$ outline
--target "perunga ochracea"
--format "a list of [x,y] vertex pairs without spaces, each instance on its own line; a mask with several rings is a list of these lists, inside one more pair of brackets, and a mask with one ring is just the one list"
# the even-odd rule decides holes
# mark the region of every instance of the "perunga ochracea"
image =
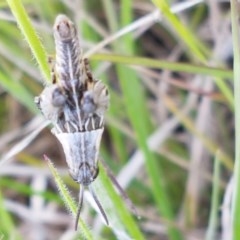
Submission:
[[79,203],[75,225],[75,229],[77,229],[79,217],[83,201],[84,188],[88,187],[106,222],[108,225],[108,219],[90,184],[97,178],[99,169],[98,167],[99,147],[104,128],[104,116],[109,104],[109,97],[107,87],[99,80],[94,79],[89,68],[88,60],[82,57],[81,51],[76,29],[73,23],[64,15],[58,15],[55,21],[54,28],[54,35],[56,50],[56,58],[52,68],[52,83],[44,88],[43,92],[35,100],[44,117],[49,120],[53,124],[52,132],[57,138],[63,147],[70,174],[75,181],[81,184],[79,196]]

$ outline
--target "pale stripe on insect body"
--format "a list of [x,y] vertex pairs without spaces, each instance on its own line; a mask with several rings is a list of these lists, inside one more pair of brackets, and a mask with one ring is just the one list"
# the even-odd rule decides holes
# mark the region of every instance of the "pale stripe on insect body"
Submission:
[[[104,114],[108,107],[109,101],[109,95],[106,86],[100,81],[94,79],[89,68],[89,64],[87,59],[83,59],[81,55],[81,51],[76,29],[72,22],[63,15],[59,15],[56,19],[54,27],[54,33],[56,48],[56,59],[55,72],[57,80],[67,93],[70,92],[69,100],[73,99],[76,109],[75,113],[78,119],[70,119],[73,121],[79,120],[78,126],[80,131],[91,130],[103,127]],[[69,113],[66,113],[65,119]]]
[[[81,51],[76,29],[72,22],[67,19],[64,15],[59,15],[56,19],[54,26],[54,35],[56,51],[56,62],[55,66],[56,78],[59,84],[62,85],[65,91],[69,91],[71,95],[67,98],[73,98],[76,109],[77,119],[79,123],[78,126],[80,131],[82,131],[82,123],[79,102],[79,98],[80,98],[79,94],[81,93],[80,88],[83,88],[83,84],[80,80],[81,76],[81,67],[80,69],[81,63]],[[72,119],[68,119],[69,115],[68,113],[68,109],[64,109],[64,114],[67,121],[67,127],[68,131],[71,131],[69,124]]]

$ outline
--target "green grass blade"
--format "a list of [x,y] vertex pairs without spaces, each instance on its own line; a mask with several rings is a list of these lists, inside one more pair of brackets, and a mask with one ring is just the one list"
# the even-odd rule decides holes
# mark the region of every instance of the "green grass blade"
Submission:
[[[152,191],[155,200],[159,211],[163,217],[169,220],[173,220],[174,217],[168,197],[162,181],[164,177],[159,168],[157,164],[157,160],[154,154],[149,149],[146,141],[149,135],[149,120],[147,116],[149,116],[146,106],[145,96],[144,95],[143,90],[138,79],[135,78],[134,74],[133,74],[125,68],[119,68],[122,71],[119,73],[121,85],[124,94],[125,102],[126,102],[128,115],[132,125],[135,131],[136,138],[139,148],[144,152],[145,160],[145,164],[147,168],[148,175],[151,181]],[[169,235],[170,239],[180,239],[178,233],[174,229],[170,227],[169,230]],[[127,103],[132,103],[128,105]],[[131,81],[128,80],[131,79]],[[134,91],[131,90],[134,89]]]
[[18,25],[26,40],[38,64],[45,81],[49,81],[50,77],[50,71],[49,66],[47,60],[47,55],[45,50],[43,46],[40,41],[39,37],[38,37],[36,32],[33,27],[29,18],[20,0],[7,0],[9,6],[11,10],[17,21]]
[[33,96],[29,92],[20,82],[10,79],[8,75],[5,75],[1,70],[0,73],[0,85],[15,98],[25,106],[31,111],[35,113],[37,113],[37,110],[35,105],[33,101]]
[[118,24],[118,20],[117,22],[115,11],[113,11],[114,7],[114,5],[113,1],[109,0],[102,0],[103,4],[104,10],[106,14],[108,22],[108,26],[109,26],[111,32],[115,32],[118,28],[119,27]]
[[234,97],[232,93],[232,89],[230,88],[229,87],[226,83],[226,81],[225,81],[221,78],[215,78],[215,82],[217,86],[226,98],[228,100],[229,106],[230,104],[231,109],[233,109],[234,101]]
[[232,92],[224,78],[231,79],[233,78],[232,70],[220,68],[204,66],[205,65],[197,65],[185,63],[181,63],[171,62],[164,60],[164,61],[147,58],[141,57],[117,55],[100,54],[96,54],[91,57],[95,60],[110,61],[116,63],[121,63],[126,64],[143,66],[147,67],[163,69],[182,72],[198,74],[202,75],[206,75],[215,77],[215,82],[221,91],[228,101],[231,107],[233,104],[233,99]]
[[[53,164],[49,158],[45,156],[45,158],[52,174],[59,191],[60,195],[62,196],[62,200],[63,200],[65,204],[73,215],[76,215],[77,209],[76,203],[75,202],[71,196],[66,186],[63,182],[61,178]],[[94,239],[91,232],[90,231],[86,224],[80,219],[79,220],[80,230],[83,235],[87,240],[91,240]]]
[[9,213],[7,211],[5,207],[4,200],[2,194],[2,189],[0,189],[0,217],[1,221],[0,228],[0,240],[2,235],[4,237],[1,239],[14,239],[18,240],[22,239],[17,232],[11,217]]
[[238,14],[239,4],[237,0],[231,0],[231,14],[232,30],[233,40],[234,62],[234,94],[235,116],[235,154],[234,177],[234,187],[233,191],[232,212],[232,240],[240,240],[240,230],[239,232],[240,226],[240,110],[239,106],[240,100],[240,47],[239,38],[240,34],[239,29],[239,12]]
[[[112,141],[113,143],[114,141],[114,150],[116,153],[116,159],[120,161],[121,162],[126,162],[128,158],[127,154],[125,150],[125,138],[122,133],[121,131],[120,131],[116,128],[112,126],[108,125],[107,127],[111,137]],[[110,105],[110,107],[108,111],[108,116],[110,116],[116,118],[119,114],[119,105],[113,106],[114,105]],[[110,96],[112,96],[111,94]]]
[[[146,140],[148,137],[152,128],[148,110],[146,106],[146,101],[145,94],[137,76],[136,72],[129,68],[123,66],[117,65],[116,69],[120,83],[123,94],[124,101],[128,116],[135,132],[137,143],[139,147],[143,152],[146,160],[146,165],[149,177],[151,181],[152,192],[159,211],[165,218],[171,221],[174,217],[167,195],[162,183],[161,178],[163,176],[158,168],[157,164],[157,160],[152,152],[148,148]],[[134,41],[131,35],[127,35],[129,36],[124,36],[122,40],[114,43],[114,48],[118,53],[119,51],[130,54],[134,54],[135,50],[134,45]],[[130,1],[121,1],[121,9],[123,9],[121,13],[121,24],[124,25],[129,24],[132,20],[132,6],[131,8],[132,2]],[[169,227],[169,239],[180,239],[180,235],[176,229]],[[110,22],[112,15],[107,17]],[[114,11],[114,8],[112,6],[112,11]],[[128,12],[125,10],[128,9]]]
[[216,239],[216,233],[218,222],[217,223],[218,219],[219,204],[220,180],[220,162],[219,158],[220,152],[219,150],[216,154],[214,164],[214,169],[212,193],[211,206],[210,214],[209,218],[209,222],[207,231],[206,235],[205,240],[211,240]]
[[95,54],[91,56],[92,61],[93,60],[104,61],[109,61],[115,63],[119,63],[131,65],[135,65],[148,67],[153,68],[163,69],[182,72],[198,74],[203,75],[213,76],[223,78],[227,78],[231,79],[233,78],[233,74],[232,70],[220,68],[210,67],[202,65],[197,65],[185,63],[179,63],[159,60],[142,57],[131,56],[111,54]]
[[[104,168],[99,164],[100,169],[100,173],[96,181],[92,183],[95,191],[100,198],[101,203],[106,211],[110,224],[110,226],[115,234],[119,239],[132,239],[136,239],[140,240],[144,238],[138,227],[136,223],[133,219],[128,209],[126,209],[126,205],[121,198],[116,192]],[[125,236],[125,238],[122,237]]]
[[19,193],[24,195],[27,196],[35,195],[43,197],[45,200],[49,201],[53,201],[57,203],[62,203],[62,201],[60,199],[59,195],[50,191],[45,191],[41,192],[33,190],[31,186],[17,181],[9,178],[2,178],[0,181],[0,188],[5,188],[9,190],[10,189],[16,191],[19,195]]
[[206,62],[206,50],[204,50],[204,47],[194,35],[187,29],[171,11],[170,7],[168,5],[167,1],[163,0],[152,0],[152,1],[159,9],[171,24],[176,32],[184,42],[185,44],[189,49],[191,54],[194,54],[194,58],[195,57],[202,62]]

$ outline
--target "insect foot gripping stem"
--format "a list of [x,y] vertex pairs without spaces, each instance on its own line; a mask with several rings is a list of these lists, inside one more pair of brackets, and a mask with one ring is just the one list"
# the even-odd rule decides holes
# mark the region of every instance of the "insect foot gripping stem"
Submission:
[[83,201],[84,188],[88,187],[106,222],[108,225],[108,219],[98,199],[90,184],[97,178],[99,169],[98,164],[100,143],[104,128],[104,116],[109,104],[109,97],[107,88],[101,81],[94,78],[90,70],[88,60],[82,58],[80,44],[77,35],[77,31],[73,23],[64,15],[60,15],[56,18],[53,30],[56,50],[56,60],[52,64],[52,83],[45,88],[39,97],[35,97],[35,102],[46,119],[50,120],[53,126],[52,131],[63,147],[70,174],[75,181],[81,184],[79,195],[79,205],[76,218],[75,229],[77,229],[78,221]]

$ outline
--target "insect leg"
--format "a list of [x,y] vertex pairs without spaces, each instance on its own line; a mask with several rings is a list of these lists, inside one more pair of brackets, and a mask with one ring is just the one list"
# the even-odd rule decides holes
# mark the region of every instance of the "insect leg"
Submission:
[[107,174],[111,180],[126,203],[133,214],[137,216],[139,218],[140,218],[135,207],[133,203],[124,190],[118,182],[113,173],[112,172],[104,162],[105,161],[101,161],[101,162],[107,173]]
[[94,191],[94,190],[90,184],[88,187],[91,194],[92,194],[93,198],[95,201],[101,213],[104,218],[105,221],[108,226],[109,224],[109,222],[106,214],[105,211],[104,211],[102,206],[99,201]]
[[84,186],[82,185],[80,186],[79,199],[78,207],[77,211],[75,223],[75,231],[77,231],[79,219],[80,214],[83,202],[84,188]]

